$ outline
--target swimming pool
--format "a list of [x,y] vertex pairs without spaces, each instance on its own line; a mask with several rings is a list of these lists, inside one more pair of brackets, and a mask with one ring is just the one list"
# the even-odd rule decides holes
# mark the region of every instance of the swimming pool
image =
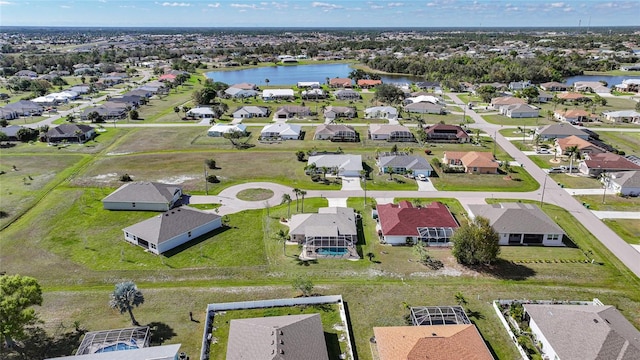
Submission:
[[329,256],[343,256],[347,254],[348,250],[345,248],[335,248],[332,247],[328,248],[319,248],[315,251],[318,255]]
[[121,342],[103,347],[94,352],[97,353],[101,353],[117,351],[126,350],[130,350],[139,349],[139,347],[133,341],[133,344],[129,344]]

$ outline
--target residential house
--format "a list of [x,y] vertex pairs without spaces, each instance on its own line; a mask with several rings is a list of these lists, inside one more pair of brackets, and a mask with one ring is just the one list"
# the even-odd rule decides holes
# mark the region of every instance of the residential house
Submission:
[[527,104],[526,100],[523,99],[510,96],[504,96],[502,97],[498,97],[491,99],[491,104],[492,108],[496,110],[500,110],[501,107],[519,104]]
[[261,131],[260,139],[267,139],[292,140],[300,140],[302,135],[301,130],[301,126],[293,124],[279,123],[274,124],[266,125]]
[[262,97],[264,101],[281,100],[295,100],[295,95],[293,89],[268,89],[262,91]]
[[378,85],[382,84],[382,80],[364,79],[358,79],[357,82],[358,87],[363,88],[372,88]]
[[582,101],[588,98],[588,97],[579,93],[571,92],[567,92],[563,93],[557,94],[557,98],[560,100],[576,102]]
[[519,81],[515,82],[510,82],[508,85],[508,89],[513,91],[522,90],[533,86],[530,81]]
[[443,164],[453,168],[463,168],[465,173],[478,174],[498,174],[499,164],[492,153],[488,152],[474,152],[476,151],[468,152],[446,151],[444,153]]
[[245,89],[234,87],[230,87],[226,89],[225,88],[224,92],[226,95],[232,98],[248,98],[255,97],[259,95],[259,91],[252,89]]
[[256,106],[242,106],[235,110],[232,115],[234,119],[241,119],[257,117],[268,117],[270,114],[270,110],[268,107]]
[[406,154],[407,153],[394,153],[392,154],[387,154],[379,156],[377,160],[377,165],[382,173],[388,173],[388,169],[390,169],[397,174],[411,174],[414,176],[423,175],[430,178],[433,169],[429,163],[424,157]]
[[349,89],[342,89],[344,90],[339,90],[334,92],[334,95],[336,99],[341,100],[354,100],[361,99],[361,95],[357,91]]
[[374,107],[370,107],[365,109],[365,118],[370,119],[377,119],[398,120],[398,111],[395,107],[391,106],[376,106]]
[[297,82],[297,86],[298,88],[311,89],[316,89],[320,88],[320,83],[316,81],[311,81],[309,82]]
[[64,142],[75,143],[83,143],[92,139],[95,135],[95,131],[93,127],[81,124],[61,124],[48,130],[45,136],[47,142],[52,143]]
[[307,100],[311,99],[315,100],[320,99],[324,99],[328,96],[327,95],[321,88],[315,88],[313,89],[305,90],[301,92],[301,98]]
[[563,138],[557,139],[556,144],[559,149],[559,154],[567,154],[569,148],[576,146],[581,156],[585,156],[586,154],[601,153],[607,152],[606,150],[588,141],[573,135]]
[[187,118],[204,119],[214,119],[216,115],[216,114],[211,107],[201,106],[202,107],[197,107],[189,110],[186,114]]
[[410,326],[378,327],[373,328],[375,342],[371,346],[374,353],[373,358],[380,360],[422,360],[426,359],[443,360],[454,359],[477,360],[490,360],[494,359],[474,324],[456,324],[454,325]]
[[311,109],[306,106],[286,105],[278,108],[274,114],[274,118],[278,119],[282,119],[301,118],[311,116]]
[[640,112],[632,110],[622,110],[620,111],[613,111],[603,112],[602,114],[606,120],[611,122],[618,123],[629,123],[640,124]]
[[235,133],[241,133],[242,135],[246,134],[246,125],[242,124],[228,124],[216,123],[208,130],[207,135],[213,137],[222,137],[226,134]]
[[640,170],[640,165],[634,163],[622,156],[608,152],[606,153],[602,153],[586,154],[583,161],[579,163],[578,168],[581,173],[594,177],[598,177],[601,173],[606,172],[635,171]]
[[73,86],[66,90],[74,92],[78,94],[86,94],[90,92],[91,88],[89,85],[77,85]]
[[18,141],[18,137],[17,135],[19,130],[23,128],[22,126],[14,125],[9,125],[4,127],[0,127],[0,132],[4,133],[7,137],[8,142],[9,141]]
[[567,89],[571,87],[569,85],[557,82],[548,82],[540,84],[540,87],[542,90],[556,92],[563,91],[567,91]]
[[351,88],[352,86],[352,80],[348,78],[333,78],[329,80],[329,86],[332,88]]
[[325,258],[344,258],[359,259],[356,249],[356,245],[358,238],[356,219],[356,213],[352,208],[340,207],[327,207],[325,208],[319,208],[317,214],[304,213],[293,215],[289,223],[290,228],[289,233],[291,241],[303,245],[303,250],[300,257],[304,259]]
[[640,171],[626,171],[620,172],[608,173],[603,181],[607,188],[613,191],[621,196],[640,196]]
[[382,140],[396,142],[411,142],[415,141],[414,136],[409,128],[401,125],[375,124],[370,124],[368,131],[368,135],[370,139],[375,140]]
[[250,83],[237,83],[239,84],[234,84],[229,87],[232,88],[236,88],[246,90],[258,90],[258,88],[256,84]]
[[97,113],[104,121],[109,120],[114,120],[123,119],[127,117],[128,110],[127,112],[128,105],[123,103],[111,102],[108,101],[96,107],[87,108],[82,112],[80,116],[81,120],[86,121],[91,121],[91,113]]
[[552,304],[530,304],[523,304],[525,315],[531,332],[539,343],[543,358],[548,359],[569,360],[573,359],[588,360],[611,359],[640,359],[640,332],[613,306],[600,304],[594,305]]
[[477,205],[468,205],[470,218],[474,218],[480,216],[488,219],[493,229],[498,233],[500,245],[533,245],[556,246],[564,246],[562,240],[566,233],[537,206],[533,204],[517,203],[499,203],[501,204]]
[[359,141],[359,134],[355,131],[353,127],[345,125],[339,124],[322,124],[317,126],[315,131],[314,140],[327,140],[343,142],[355,142]]
[[109,210],[151,211],[167,211],[174,207],[180,200],[182,196],[182,187],[178,185],[168,184],[156,182],[130,182],[123,185],[102,200],[104,209]]
[[500,107],[500,112],[501,114],[510,118],[537,118],[539,115],[539,109],[533,106],[525,104],[514,104]]
[[106,330],[93,331],[85,333],[79,346],[74,355],[51,358],[45,360],[136,360],[159,359],[179,359],[180,350],[181,344],[177,344],[154,346],[150,346],[151,340],[150,328],[148,326]]
[[158,80],[162,82],[175,82],[177,77],[175,74],[164,74],[159,76]]
[[138,95],[122,95],[124,96],[110,98],[109,102],[116,103],[122,103],[129,106],[133,109],[135,109],[141,106],[144,102],[143,97],[142,97]]
[[464,143],[468,142],[472,139],[463,128],[457,125],[437,124],[428,127],[424,130],[426,134],[428,142],[449,142]]
[[41,105],[28,100],[20,100],[16,102],[8,104],[2,108],[9,111],[13,111],[19,116],[41,116],[45,108]]
[[8,108],[3,107],[1,108],[0,109],[0,119],[9,120],[13,120],[19,118],[18,112],[15,110]]
[[350,119],[356,117],[357,117],[357,113],[355,107],[341,106],[327,106],[324,111],[323,115],[324,115],[325,119],[334,120],[338,118],[346,118]]
[[581,92],[604,93],[609,93],[612,91],[602,83],[598,81],[576,81],[573,86],[575,91]]
[[574,126],[567,123],[562,123],[560,124],[552,124],[536,129],[536,133],[539,135],[541,140],[545,140],[556,139],[564,138],[570,136],[576,136],[584,140],[588,140],[590,135],[586,132],[581,130]]
[[424,103],[439,104],[441,103],[441,99],[435,96],[430,95],[426,94],[421,94],[423,95],[412,96],[414,97],[409,97],[403,100],[403,104],[408,105],[408,104],[417,103]]
[[309,156],[307,165],[315,164],[316,168],[316,172],[321,172],[321,168],[327,168],[329,172],[339,176],[350,177],[359,177],[363,169],[362,162],[362,155],[337,154],[325,154],[321,155],[313,155]]
[[414,102],[416,103],[411,103],[404,106],[404,110],[409,113],[428,114],[445,114],[446,112],[444,106],[436,104],[429,102]]
[[320,315],[316,314],[304,314],[280,316],[271,316],[259,318],[234,319],[230,320],[226,356],[226,360],[243,360],[250,359],[255,360],[290,359],[329,360],[326,342]]
[[639,93],[640,91],[640,79],[624,79],[621,84],[615,85],[615,89],[618,91],[623,92],[632,92]]
[[590,113],[584,110],[580,109],[571,109],[566,111],[560,110],[556,110],[554,113],[554,118],[560,121],[567,122],[572,124],[576,124],[584,122],[588,122],[590,119]]
[[449,210],[446,205],[439,202],[434,202],[425,206],[415,207],[408,201],[400,201],[399,204],[378,204],[372,215],[378,219],[377,227],[379,236],[383,243],[394,245],[401,245],[422,243],[430,245],[450,245],[450,239],[455,231],[459,227],[458,223]]
[[436,90],[441,88],[440,84],[439,82],[427,81],[423,81],[419,82],[416,82],[415,85],[419,88],[423,90]]
[[547,103],[553,100],[554,97],[555,96],[550,93],[544,92],[545,91],[540,91],[537,98],[537,102],[540,103]]
[[199,237],[209,233],[222,226],[221,216],[216,214],[185,206],[180,206],[128,227],[123,230],[125,240],[133,244],[138,245],[144,248],[148,251],[158,255],[175,248]]
[[158,88],[144,86],[146,87],[140,87],[136,89],[129,91],[124,94],[126,96],[139,96],[147,99],[158,93]]
[[20,70],[13,75],[19,77],[24,77],[34,79],[38,77],[38,75],[36,72],[29,70]]

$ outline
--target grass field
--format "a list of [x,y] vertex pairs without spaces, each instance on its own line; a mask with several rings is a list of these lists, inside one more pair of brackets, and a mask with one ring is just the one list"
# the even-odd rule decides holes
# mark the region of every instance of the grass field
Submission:
[[623,151],[627,154],[640,154],[640,133],[628,132],[608,132],[602,131],[598,133],[601,140],[619,150]]
[[[556,121],[548,120],[545,116],[540,116],[536,118],[510,118],[506,116],[500,115],[482,115],[483,118],[488,122],[493,124],[504,125],[522,126],[533,127],[537,127],[553,123]],[[544,115],[542,111],[540,113]]]
[[509,175],[510,179],[506,178],[506,175],[498,174],[476,174],[454,173],[444,173],[440,170],[436,170],[438,177],[432,177],[431,180],[436,188],[441,191],[483,191],[487,192],[514,191],[522,191],[520,192],[532,191],[538,188],[539,184],[522,168],[514,167]]
[[597,179],[590,177],[581,176],[573,174],[572,175],[561,173],[548,174],[556,183],[561,184],[566,188],[587,189],[602,188],[602,185]]
[[622,197],[615,195],[606,195],[603,202],[603,195],[580,195],[574,197],[581,202],[590,203],[590,210],[607,211],[631,211],[640,212],[640,197]]
[[603,221],[624,240],[628,243],[638,245],[640,245],[640,225],[637,220],[627,219],[607,219]]

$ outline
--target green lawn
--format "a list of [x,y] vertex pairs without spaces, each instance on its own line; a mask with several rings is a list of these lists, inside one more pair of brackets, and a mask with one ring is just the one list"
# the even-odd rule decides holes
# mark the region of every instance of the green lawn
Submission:
[[619,150],[623,151],[627,154],[636,154],[640,153],[640,133],[634,132],[608,132],[602,131],[598,133],[601,140]]
[[493,192],[510,191],[523,192],[532,191],[538,188],[539,184],[522,168],[516,167],[512,167],[512,173],[508,174],[510,179],[501,174],[476,174],[454,173],[443,173],[441,170],[435,169],[439,177],[432,177],[431,180],[436,188],[441,191],[476,191]]
[[[523,126],[532,127],[537,127],[549,124],[555,123],[555,121],[549,120],[544,116],[540,116],[537,118],[517,118],[513,119],[502,115],[497,114],[495,115],[482,115],[483,119],[490,123],[494,124],[503,125]],[[543,111],[539,112],[544,115]]]
[[622,197],[615,195],[606,195],[603,202],[603,195],[580,195],[575,197],[578,201],[590,204],[590,210],[609,211],[623,211],[640,212],[640,197]]
[[608,219],[604,220],[605,225],[606,224],[624,240],[630,244],[640,245],[640,224],[637,220],[627,219]]
[[602,184],[598,180],[594,178],[576,175],[574,174],[570,175],[561,173],[548,174],[556,183],[561,184],[566,188],[585,189],[602,188]]

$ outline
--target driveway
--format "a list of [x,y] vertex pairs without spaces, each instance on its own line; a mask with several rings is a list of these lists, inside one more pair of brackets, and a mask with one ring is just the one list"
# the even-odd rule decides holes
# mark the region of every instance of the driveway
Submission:
[[432,182],[428,178],[426,181],[416,180],[416,181],[418,185],[418,191],[437,191]]
[[342,179],[342,186],[341,190],[345,191],[352,190],[362,190],[361,182],[359,177],[347,177],[343,176]]

